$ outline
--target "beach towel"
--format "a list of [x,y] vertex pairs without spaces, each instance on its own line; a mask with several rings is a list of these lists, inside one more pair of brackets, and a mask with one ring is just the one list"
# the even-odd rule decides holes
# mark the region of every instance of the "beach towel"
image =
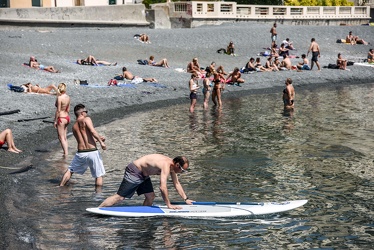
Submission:
[[259,56],[265,56],[266,57],[271,55],[270,51],[265,51],[263,52],[258,53],[260,54],[256,54]]
[[328,64],[327,68],[332,69],[339,69],[339,66],[336,64]]
[[187,71],[185,69],[181,68],[175,68],[175,71],[183,73],[186,73]]
[[80,64],[75,61],[75,62],[72,63],[83,66],[105,66],[107,65],[101,64],[94,65],[92,64]]
[[25,87],[21,86],[15,86],[11,84],[7,84],[8,89],[12,90],[10,91],[19,92],[26,92],[27,89]]
[[350,44],[350,42],[347,42],[346,39],[337,39],[336,43]]

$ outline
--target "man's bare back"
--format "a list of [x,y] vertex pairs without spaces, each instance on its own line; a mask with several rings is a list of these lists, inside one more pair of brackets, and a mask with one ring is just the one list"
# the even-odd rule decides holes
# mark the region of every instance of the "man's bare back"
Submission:
[[173,160],[170,158],[166,156],[159,154],[150,154],[152,155],[147,155],[142,157],[138,159],[133,162],[140,170],[143,174],[145,176],[156,175],[160,175],[163,170],[167,176],[170,172],[170,168],[173,164]]
[[318,46],[317,42],[312,42],[310,46],[310,47],[309,51],[315,52],[319,52],[319,44]]
[[134,79],[134,77],[132,73],[128,71],[124,71],[123,73],[123,77],[126,79],[130,80]]
[[102,149],[106,150],[106,146],[104,142],[104,138],[99,136],[99,135],[94,128],[92,121],[90,117],[87,117],[79,116],[73,126],[73,133],[75,137],[78,144],[78,151],[83,150],[92,149],[96,148],[96,141],[99,141],[101,145]]

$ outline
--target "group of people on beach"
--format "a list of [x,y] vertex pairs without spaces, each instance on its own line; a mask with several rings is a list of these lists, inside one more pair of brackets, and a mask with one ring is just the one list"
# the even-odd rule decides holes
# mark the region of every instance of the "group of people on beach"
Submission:
[[[171,176],[174,186],[179,194],[187,204],[192,204],[192,200],[188,198],[179,182],[177,174],[186,172],[189,166],[189,162],[187,158],[183,156],[178,156],[173,159],[167,156],[158,154],[146,155],[134,161],[127,166],[125,170],[124,178],[117,193],[104,201],[100,206],[110,206],[126,198],[131,198],[136,193],[145,195],[144,205],[152,205],[155,197],[152,183],[150,179],[150,175],[160,175],[160,189],[166,205],[172,209],[177,209],[181,208],[180,206],[172,205],[168,196],[167,183],[167,179],[169,175]],[[106,172],[103,163],[102,158],[96,144],[99,143],[102,149],[106,151],[105,137],[99,134],[96,130],[91,119],[88,115],[88,111],[84,104],[79,104],[74,107],[74,112],[76,119],[72,127],[73,134],[77,142],[77,151],[67,170],[62,177],[59,186],[65,186],[74,173],[83,174],[89,167],[93,178],[95,178],[95,186],[99,187],[103,185],[103,176]],[[50,94],[56,94],[56,110],[53,124],[57,131],[58,136],[63,152],[65,158],[68,154],[67,128],[71,121],[70,114],[70,106],[71,102],[70,97],[67,93],[67,87],[65,83],[60,83],[57,87],[53,85],[43,88],[38,85],[29,83],[19,86],[29,93]],[[0,133],[0,146],[7,143],[8,147],[8,151],[16,153],[23,152],[14,145],[12,132],[9,128]],[[117,77],[129,80],[135,83],[144,82],[156,82],[156,78],[142,78],[134,75],[123,66],[122,74]],[[91,55],[86,58],[77,60],[77,64],[94,66],[98,65],[113,66],[117,64],[98,60]],[[150,56],[149,65],[154,66],[158,66],[169,67],[166,58],[156,63],[153,56]],[[33,62],[37,60],[33,56],[30,60],[30,67],[36,67]],[[50,67],[43,67],[43,69],[51,69]],[[58,73],[54,69],[50,71]]]
[[[200,67],[197,56],[188,63],[186,71],[192,75],[189,81],[190,101],[189,111],[193,113],[196,107],[198,92],[201,88],[204,96],[203,108],[207,110],[210,96],[214,104],[220,109],[222,108],[222,92],[227,84],[235,84],[239,86],[245,82],[240,74],[252,71],[258,72],[286,70],[293,69],[288,51],[294,49],[292,42],[287,38],[278,50],[276,45],[277,39],[277,26],[275,22],[270,30],[272,54],[268,58],[264,66],[259,58],[251,58],[243,68],[236,67],[228,74],[221,65],[217,66],[215,61],[205,68]],[[185,173],[189,167],[189,160],[184,156],[179,156],[172,158],[159,154],[149,154],[141,157],[128,164],[125,170],[123,180],[116,194],[109,197],[101,203],[99,207],[110,206],[133,196],[136,191],[138,195],[145,194],[143,205],[152,205],[155,195],[150,176],[155,175],[160,175],[160,190],[166,205],[173,210],[181,208],[171,204],[168,194],[167,179],[170,175],[175,188],[186,204],[192,204],[193,200],[188,197],[180,184],[177,174]],[[74,173],[83,174],[89,167],[96,186],[103,186],[103,177],[106,173],[100,153],[97,147],[98,142],[103,150],[107,150],[106,138],[97,132],[90,117],[86,105],[79,104],[74,107],[74,112],[76,119],[72,127],[73,134],[77,142],[77,150],[71,163],[62,177],[59,186],[65,186]],[[24,86],[31,93],[49,93],[53,91],[56,95],[54,124],[65,158],[68,154],[67,128],[70,122],[70,98],[67,92],[67,87],[65,83],[60,83],[57,87],[51,85],[43,89],[39,86],[29,83]],[[320,47],[313,37],[307,53],[301,55],[302,61],[294,66],[299,70],[312,70],[315,64],[318,70],[322,70],[318,61],[321,55]],[[295,101],[295,90],[292,84],[292,78],[286,78],[285,87],[282,92],[282,97],[284,109],[294,109]],[[9,151],[16,153],[23,152],[15,146],[11,130],[7,129],[0,133],[0,146],[7,142]],[[130,80],[134,83],[145,82],[156,82],[156,78],[143,78],[132,74],[127,68],[123,66],[122,73],[118,78]],[[78,59],[75,63],[83,65],[99,65],[114,66],[118,64],[105,61],[101,61],[90,55],[84,59]],[[33,56],[30,60],[30,67],[42,69],[57,73],[52,66],[41,66]],[[167,59],[156,62],[153,56],[149,56],[148,65],[154,66],[169,67]],[[227,47],[225,54],[235,55],[235,47],[232,40]],[[145,43],[150,43],[148,35],[143,34],[133,36]],[[347,61],[339,53],[338,58],[339,63],[345,69]],[[307,58],[308,54],[312,53],[311,64]],[[370,50],[371,55],[370,59],[373,63],[373,51]],[[198,83],[202,79],[202,88]],[[283,57],[282,63],[277,59]]]
[[240,84],[244,83],[244,79],[241,78],[241,73],[239,68],[235,67],[233,71],[229,73],[226,73],[222,65],[217,67],[215,62],[212,62],[204,71],[200,66],[197,58],[195,56],[187,66],[187,72],[191,73],[191,79],[189,80],[190,100],[190,112],[193,113],[197,102],[197,93],[200,88],[199,83],[199,79],[203,79],[202,88],[202,92],[204,96],[204,102],[203,107],[207,110],[209,101],[211,89],[212,89],[212,95],[211,93],[212,100],[215,106],[218,106],[218,108],[222,108],[222,97],[221,99],[222,92],[225,88],[225,84],[228,84],[241,86]]

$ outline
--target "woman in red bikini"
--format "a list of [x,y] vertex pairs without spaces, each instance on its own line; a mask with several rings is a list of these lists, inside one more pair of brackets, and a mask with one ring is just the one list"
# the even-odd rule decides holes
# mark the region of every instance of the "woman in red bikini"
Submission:
[[54,127],[57,129],[58,137],[60,141],[63,151],[65,158],[68,154],[67,129],[67,127],[70,122],[69,112],[70,108],[70,98],[66,93],[66,84],[61,82],[58,86],[58,93],[55,105],[56,107],[56,112],[55,116]]
[[7,151],[15,153],[19,153],[23,151],[21,150],[20,150],[15,146],[13,138],[12,132],[10,129],[6,129],[0,133],[0,147],[2,147],[2,145],[6,143],[8,147],[8,149]]

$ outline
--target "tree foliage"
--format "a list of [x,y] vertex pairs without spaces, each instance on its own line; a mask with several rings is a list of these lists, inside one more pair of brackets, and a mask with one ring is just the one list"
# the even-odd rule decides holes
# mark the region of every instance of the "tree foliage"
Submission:
[[[354,3],[347,0],[235,0],[232,1],[237,2],[237,4],[250,5],[283,5],[283,4],[287,6],[352,6],[355,4]],[[143,3],[148,9],[151,4],[161,3],[165,3],[167,1],[165,0],[143,0],[142,4]],[[177,2],[179,0],[170,0],[173,2]]]
[[349,0],[284,0],[284,5],[289,6],[352,6],[355,4],[352,2],[347,1]]

